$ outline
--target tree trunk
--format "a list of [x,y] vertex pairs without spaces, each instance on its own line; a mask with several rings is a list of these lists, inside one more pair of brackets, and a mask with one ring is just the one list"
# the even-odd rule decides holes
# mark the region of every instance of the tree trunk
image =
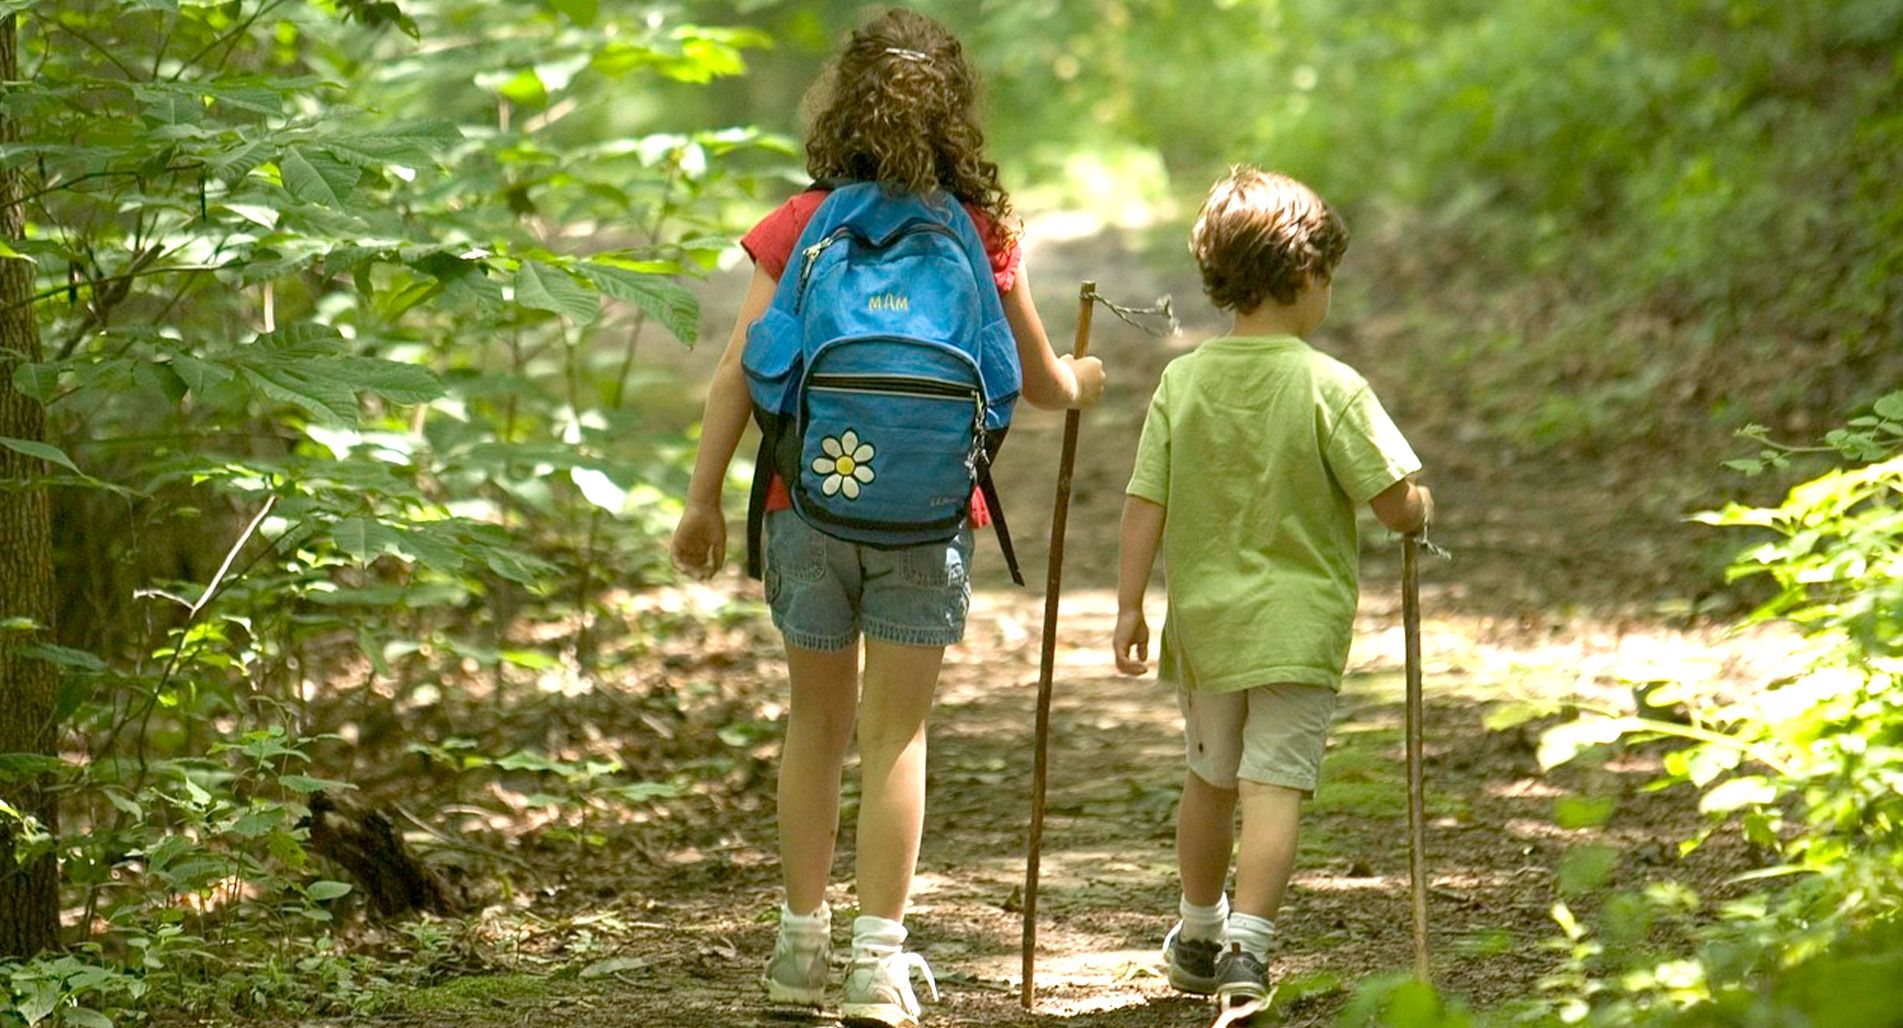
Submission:
[[[54,607],[49,495],[44,488],[18,487],[43,471],[42,462],[0,446],[0,479],[14,487],[0,492],[0,622],[23,617],[42,627],[32,632],[0,630],[0,753],[53,754],[55,734],[52,717],[58,684],[56,665],[21,654],[21,647],[36,640],[50,640]],[[0,814],[0,959],[29,956],[58,944],[58,873],[56,859],[49,853],[23,864],[16,858],[14,823]],[[32,296],[35,284],[31,262],[0,258],[0,436],[41,442],[44,412],[40,403],[15,391],[12,383],[16,363],[40,360],[41,346]],[[56,802],[38,778],[9,782],[0,777],[0,800],[39,820],[47,832],[57,832]],[[0,170],[0,238],[16,244],[23,238],[25,224],[20,172]],[[18,81],[17,20],[11,13],[0,20],[0,81]],[[11,118],[0,112],[0,142],[16,142],[19,131]]]

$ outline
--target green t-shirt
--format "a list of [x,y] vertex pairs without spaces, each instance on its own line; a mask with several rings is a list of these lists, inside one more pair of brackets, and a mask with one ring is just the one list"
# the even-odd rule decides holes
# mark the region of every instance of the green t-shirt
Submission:
[[1162,550],[1168,583],[1168,613],[1162,638],[1159,677],[1189,688],[1219,693],[1282,681],[1338,688],[1347,657],[1358,596],[1357,508],[1421,466],[1415,454],[1358,372],[1291,336],[1217,338],[1169,364],[1150,404],[1128,493],[1167,508]]

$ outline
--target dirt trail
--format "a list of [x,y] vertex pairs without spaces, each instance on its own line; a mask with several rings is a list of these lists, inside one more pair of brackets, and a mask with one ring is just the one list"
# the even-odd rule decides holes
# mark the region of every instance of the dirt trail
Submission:
[[[1087,419],[1073,515],[1055,717],[1041,912],[1040,1003],[1034,1016],[1017,1007],[1019,913],[1041,595],[1007,587],[994,545],[983,538],[968,642],[951,652],[932,728],[928,822],[910,925],[944,992],[926,1022],[946,1028],[1075,1022],[1111,1026],[1191,1026],[1209,1018],[1202,1001],[1174,995],[1160,976],[1157,948],[1175,910],[1173,815],[1183,769],[1175,702],[1151,680],[1119,677],[1109,663],[1116,519],[1145,402],[1166,360],[1216,327],[1185,261],[1161,276],[1114,236],[1032,251],[1044,317],[1067,349],[1078,278],[1095,276],[1109,296],[1131,303],[1173,291],[1187,322],[1185,337],[1163,342],[1101,317],[1095,347],[1113,370],[1108,397]],[[1723,838],[1682,863],[1670,845],[1699,821],[1687,797],[1639,791],[1657,768],[1644,754],[1628,754],[1613,770],[1538,772],[1533,730],[1488,731],[1482,717],[1501,700],[1592,696],[1616,703],[1628,697],[1621,676],[1649,676],[1659,663],[1698,663],[1719,676],[1748,674],[1752,642],[1549,601],[1610,577],[1592,563],[1591,479],[1538,510],[1481,504],[1501,484],[1443,440],[1417,438],[1442,498],[1457,561],[1427,566],[1428,769],[1434,954],[1438,981],[1483,1003],[1532,994],[1554,958],[1538,944],[1554,934],[1549,909],[1560,894],[1554,872],[1576,846],[1604,845],[1615,853],[1609,889],[1669,876],[1709,886],[1741,857]],[[598,977],[537,982],[529,995],[481,995],[472,1007],[451,982],[395,1020],[407,1023],[691,1026],[798,1023],[815,1017],[764,1008],[755,982],[772,939],[778,885],[771,797],[782,692],[773,633],[760,624],[757,586],[735,576],[664,598],[707,632],[658,672],[677,682],[720,681],[724,690],[755,694],[763,720],[751,759],[724,777],[719,795],[608,836],[600,865],[582,868],[528,903],[548,929],[524,949],[527,968],[616,958],[625,964]],[[1286,944],[1275,966],[1285,1024],[1325,1024],[1363,976],[1406,965],[1409,941],[1399,700],[1401,648],[1394,541],[1369,530],[1356,643],[1318,798],[1308,806],[1297,876],[1282,920]],[[1024,409],[999,474],[1029,578],[1041,582],[1059,416]],[[688,381],[703,383],[730,321],[725,283],[709,294],[708,345],[667,358]],[[1609,796],[1614,813],[1601,828],[1561,829],[1553,813],[1562,796]],[[1350,321],[1332,341],[1381,388],[1380,368],[1367,366],[1368,325]],[[850,766],[836,882],[850,881],[855,772]],[[856,906],[848,887],[836,884],[832,902],[843,914]],[[1555,518],[1551,503],[1578,503],[1577,516]],[[1643,532],[1605,545],[1653,546]],[[850,917],[839,916],[835,934],[843,951]],[[1596,893],[1567,900],[1590,913]]]
[[[1173,810],[1183,771],[1175,705],[1153,680],[1118,677],[1106,661],[1115,603],[1111,592],[1087,588],[1068,595],[1056,701],[1040,921],[1040,1002],[1033,1016],[1017,1006],[1020,919],[1014,895],[1022,882],[1040,599],[988,590],[976,596],[968,641],[950,656],[931,733],[928,825],[909,924],[943,991],[927,1022],[948,1028],[1076,1022],[1130,1028],[1198,1025],[1209,1018],[1203,1002],[1174,994],[1160,976],[1157,946],[1174,912]],[[1647,753],[1629,753],[1610,769],[1538,772],[1533,729],[1488,730],[1482,718],[1504,701],[1566,695],[1617,702],[1620,678],[1668,662],[1709,661],[1712,674],[1747,675],[1759,651],[1750,639],[1576,620],[1535,625],[1451,610],[1442,581],[1429,584],[1425,632],[1432,935],[1437,981],[1484,1004],[1532,994],[1556,958],[1539,944],[1555,934],[1549,908],[1563,895],[1555,874],[1576,848],[1605,846],[1614,854],[1610,881],[1564,899],[1588,919],[1606,890],[1670,877],[1713,892],[1745,856],[1725,835],[1682,862],[1671,845],[1700,822],[1687,797],[1641,791],[1658,769]],[[528,1024],[686,1026],[832,1022],[827,1017],[763,1006],[757,972],[772,943],[777,886],[771,793],[777,744],[767,724],[750,755],[710,793],[651,823],[610,829],[594,860],[574,861],[548,840],[523,855],[563,870],[519,902],[533,911],[516,945],[520,969],[556,973],[484,992],[494,975],[457,980],[415,996],[395,1023],[476,1026]],[[1276,964],[1286,1025],[1326,1024],[1363,977],[1405,967],[1410,950],[1399,698],[1401,642],[1396,591],[1368,589],[1320,794],[1307,808],[1298,870],[1282,920],[1285,944]],[[763,716],[776,717],[775,640],[754,622],[709,635],[710,646],[672,670],[681,682],[723,674],[763,693]],[[856,770],[849,764],[834,890],[838,960],[848,942]],[[1614,805],[1604,826],[1568,830],[1555,823],[1556,804],[1569,795],[1603,798]],[[680,599],[714,623],[720,590],[694,591]],[[622,968],[603,977],[573,978],[576,969],[609,958]]]

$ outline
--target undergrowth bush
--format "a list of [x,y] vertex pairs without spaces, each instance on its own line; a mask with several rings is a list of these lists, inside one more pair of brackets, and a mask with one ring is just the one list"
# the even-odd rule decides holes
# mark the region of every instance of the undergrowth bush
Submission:
[[[1801,647],[1789,676],[1731,695],[1677,682],[1648,689],[1643,712],[1590,711],[1547,732],[1540,753],[1545,765],[1586,758],[1617,742],[1669,741],[1660,785],[1696,788],[1711,825],[1679,848],[1688,853],[1717,830],[1736,831],[1773,860],[1736,882],[1759,889],[1721,901],[1706,900],[1679,886],[1608,898],[1596,924],[1585,924],[1559,905],[1566,967],[1553,978],[1549,1010],[1567,1022],[1749,1025],[1894,1023],[1903,992],[1898,952],[1903,916],[1903,396],[1890,393],[1828,440],[1841,464],[1797,486],[1775,507],[1731,505],[1700,520],[1769,537],[1741,552],[1731,571],[1733,579],[1764,579],[1770,594],[1749,620],[1782,622],[1797,632]],[[1759,454],[1733,463],[1751,473],[1811,450],[1765,442]]]
[[0,439],[0,445],[46,459],[46,475],[0,483],[0,503],[24,490],[55,490],[57,573],[68,589],[57,625],[0,618],[0,643],[60,667],[56,755],[0,754],[0,781],[47,780],[59,793],[60,831],[0,803],[23,858],[58,855],[68,952],[0,967],[0,1026],[134,1022],[155,1005],[237,1016],[358,1012],[393,982],[415,981],[456,945],[426,921],[397,930],[407,960],[383,962],[353,951],[335,928],[352,886],[307,851],[309,796],[406,775],[474,794],[507,778],[508,795],[579,821],[604,805],[639,808],[671,793],[588,728],[546,714],[546,697],[579,697],[653,643],[621,598],[666,576],[657,541],[671,525],[685,439],[649,418],[648,349],[697,341],[699,304],[687,283],[728,247],[729,212],[787,160],[784,140],[749,128],[673,130],[666,97],[744,70],[743,54],[768,42],[753,31],[695,24],[674,8],[613,11],[574,0],[502,5],[448,2],[64,0],[0,5],[19,17],[23,80],[0,85],[0,101],[21,133],[0,155],[27,183],[27,234],[0,246],[0,259],[32,264],[44,359],[14,366],[10,385],[47,408],[47,440]]

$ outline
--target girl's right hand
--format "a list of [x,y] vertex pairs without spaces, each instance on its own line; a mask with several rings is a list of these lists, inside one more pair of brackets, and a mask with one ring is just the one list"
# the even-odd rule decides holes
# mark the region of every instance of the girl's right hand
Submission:
[[690,503],[684,511],[671,542],[671,560],[676,569],[699,580],[709,579],[724,564],[727,528],[724,515],[718,506],[708,507]]
[[1101,359],[1094,357],[1076,358],[1070,354],[1059,358],[1072,373],[1076,386],[1074,398],[1068,407],[1078,410],[1085,409],[1095,404],[1101,397],[1105,383],[1105,374]]

